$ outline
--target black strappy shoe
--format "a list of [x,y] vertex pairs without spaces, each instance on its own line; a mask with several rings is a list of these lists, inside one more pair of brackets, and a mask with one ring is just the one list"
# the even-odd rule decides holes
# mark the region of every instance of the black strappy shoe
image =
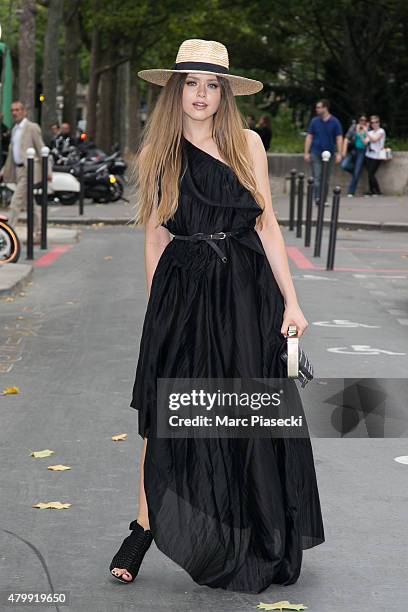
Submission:
[[[129,583],[133,582],[137,575],[142,562],[145,555],[152,542],[153,538],[152,534],[150,530],[144,530],[142,526],[135,520],[130,523],[129,528],[133,532],[126,537],[118,551],[113,558],[109,568],[112,576],[123,583]],[[121,576],[117,576],[111,572],[115,568],[126,569],[132,576],[132,580],[125,580]]]

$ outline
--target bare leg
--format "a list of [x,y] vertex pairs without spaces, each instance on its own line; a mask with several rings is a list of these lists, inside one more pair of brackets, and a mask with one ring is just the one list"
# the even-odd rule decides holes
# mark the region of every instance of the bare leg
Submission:
[[144,445],[142,453],[140,473],[139,501],[139,512],[137,517],[137,521],[145,530],[150,528],[148,514],[148,510],[147,503],[144,486],[144,464],[146,452],[147,444],[147,437],[144,440]]
[[[150,528],[149,524],[147,503],[144,486],[144,464],[146,452],[147,442],[147,438],[144,438],[144,445],[142,453],[140,469],[139,503],[139,510],[137,518],[137,521],[145,530]],[[132,580],[132,576],[126,569],[122,568],[113,568],[112,572],[126,580]]]

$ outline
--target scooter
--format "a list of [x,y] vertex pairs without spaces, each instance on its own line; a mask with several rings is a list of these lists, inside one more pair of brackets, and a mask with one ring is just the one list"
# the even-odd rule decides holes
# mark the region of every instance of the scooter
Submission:
[[[95,203],[104,203],[117,201],[123,198],[124,189],[128,179],[125,173],[127,166],[121,157],[119,151],[115,151],[112,155],[108,156],[102,151],[93,146],[84,146],[80,149],[79,147],[70,146],[64,154],[54,148],[52,151],[54,162],[53,168],[54,172],[70,173],[79,179],[80,175],[80,163],[83,163],[84,175],[84,195],[88,198],[92,198]],[[60,201],[64,204],[71,204],[71,199],[67,197],[63,197]],[[79,164],[79,158],[82,154],[82,160]]]
[[0,264],[11,263],[15,263],[18,261],[21,251],[21,244],[16,232],[8,222],[8,217],[1,214],[0,217]]
[[[69,168],[62,167],[58,169],[54,167],[52,175],[52,181],[48,182],[48,199],[53,202],[68,205],[74,204],[79,200],[80,186],[79,180],[70,172]],[[3,183],[3,190],[7,190],[7,193],[12,195],[16,187],[15,183]],[[36,190],[34,190],[34,194],[36,194]]]
[[[123,198],[123,189],[122,185],[118,180],[116,176],[110,172],[107,163],[80,162],[84,164],[84,172],[83,176],[84,184],[84,193],[85,197],[90,198],[96,203],[104,203],[113,202]],[[69,170],[75,177],[79,177],[80,173],[80,165],[78,164]]]

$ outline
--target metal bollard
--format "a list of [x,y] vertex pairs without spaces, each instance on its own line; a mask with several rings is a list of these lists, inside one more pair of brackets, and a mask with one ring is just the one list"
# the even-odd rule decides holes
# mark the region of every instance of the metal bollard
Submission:
[[41,209],[41,249],[47,249],[47,226],[48,204],[48,170],[49,148],[45,146],[41,148],[42,164],[42,186]]
[[341,192],[341,188],[338,186],[336,186],[333,191],[333,195],[332,210],[330,228],[328,251],[327,263],[326,270],[333,270],[334,264],[335,251],[338,219],[340,202]]
[[328,187],[328,165],[330,161],[331,155],[330,151],[324,151],[322,154],[322,162],[323,160],[322,169],[322,174],[320,188],[319,201],[318,214],[316,228],[315,243],[314,256],[320,256],[321,250],[321,245],[323,228],[324,214],[324,204],[326,200]]
[[308,183],[307,190],[306,218],[305,225],[305,245],[306,247],[310,246],[311,239],[312,219],[313,207],[314,185],[314,178],[309,176],[307,183]]
[[34,260],[33,238],[34,224],[34,196],[33,192],[34,178],[34,160],[35,152],[34,148],[31,147],[26,150],[27,158],[27,233],[26,246],[27,254],[26,259],[30,260]]
[[81,157],[79,168],[79,180],[80,184],[79,205],[79,215],[83,215],[84,213],[84,167],[85,159]]
[[304,180],[305,176],[304,173],[299,173],[298,178],[298,184],[297,215],[297,220],[296,237],[301,237],[302,235],[303,208],[304,190]]
[[289,219],[289,229],[291,232],[294,228],[295,205],[296,193],[296,178],[297,170],[293,168],[290,172],[290,196]]
[[323,202],[323,206],[326,201],[328,193],[328,187],[329,165],[331,157],[331,153],[328,151],[323,151],[321,155],[322,161],[322,171],[320,187],[319,199],[319,203]]

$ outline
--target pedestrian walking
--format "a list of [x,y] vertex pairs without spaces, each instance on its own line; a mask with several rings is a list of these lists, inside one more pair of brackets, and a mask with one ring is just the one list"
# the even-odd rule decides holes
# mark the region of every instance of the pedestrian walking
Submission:
[[271,141],[272,137],[272,128],[270,118],[266,115],[262,115],[256,127],[256,131],[260,136],[266,151],[269,151]]
[[386,133],[380,124],[380,119],[378,115],[372,115],[370,118],[370,130],[368,130],[367,136],[364,141],[367,146],[365,153],[365,160],[368,174],[369,190],[367,195],[374,196],[382,195],[376,175],[378,169],[382,161],[381,152],[385,147]]
[[[328,185],[330,180],[333,164],[333,158],[335,158],[336,164],[340,164],[342,160],[343,136],[343,131],[340,121],[330,113],[330,102],[326,99],[321,99],[316,103],[315,110],[317,116],[312,119],[308,127],[305,141],[304,156],[305,161],[312,164],[312,172],[314,179],[314,185],[315,203],[319,205],[321,193],[322,158],[321,155],[323,151],[328,151],[332,154],[328,165]],[[324,204],[329,205],[326,201]]]
[[355,194],[364,163],[366,150],[366,141],[368,133],[368,120],[365,115],[361,115],[357,122],[353,123],[345,135],[343,147],[343,159],[341,163],[341,168],[346,171],[352,174],[352,179],[348,189],[348,197],[353,197]]
[[[296,582],[300,572],[303,550],[323,543],[324,533],[310,437],[254,438],[198,437],[164,437],[157,435],[158,420],[165,417],[157,403],[157,381],[163,378],[186,378],[287,377],[287,371],[278,353],[286,343],[288,324],[295,324],[301,336],[308,325],[297,301],[282,235],[272,208],[266,155],[260,136],[246,128],[234,96],[255,94],[264,84],[229,72],[228,50],[221,42],[193,39],[181,43],[173,68],[140,70],[138,77],[163,87],[143,134],[136,165],[138,209],[134,225],[144,225],[148,298],[130,407],[138,410],[138,432],[144,441],[140,474],[139,511],[128,527],[131,531],[111,561],[110,572],[122,582],[133,582],[153,538],[159,550],[183,568],[197,584],[232,590],[258,593],[272,583],[289,584]],[[294,402],[295,415],[303,412],[295,383],[292,379]]]
[[[42,174],[41,161],[41,150],[44,145],[39,125],[27,119],[27,109],[21,101],[17,100],[12,103],[11,108],[12,115],[15,123],[13,127],[6,161],[0,172],[0,181],[3,180],[7,183],[15,183],[16,187],[10,202],[8,217],[10,225],[15,225],[18,221],[21,211],[27,209],[27,148],[33,147],[35,151],[34,166],[34,183],[40,182]],[[34,209],[34,244],[39,244],[41,236],[41,208],[35,204]],[[48,181],[52,181],[52,164],[50,155],[48,162]]]

